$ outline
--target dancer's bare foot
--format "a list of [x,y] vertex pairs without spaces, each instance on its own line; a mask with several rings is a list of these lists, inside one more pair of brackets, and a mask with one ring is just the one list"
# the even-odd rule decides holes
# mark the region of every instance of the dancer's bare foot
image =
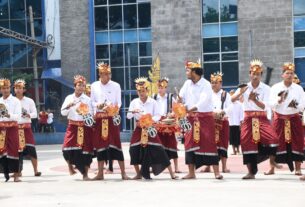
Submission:
[[37,172],[33,175],[37,177],[41,176],[41,172]]
[[221,180],[223,179],[223,176],[219,174],[220,175],[215,175],[215,178]]
[[192,174],[188,174],[185,176],[181,178],[183,179],[196,179],[196,176]]
[[305,181],[305,176],[304,175],[300,177],[300,180]]
[[125,173],[120,176],[122,176],[122,180],[128,180],[132,179],[125,174],[127,173]]
[[142,179],[142,176],[139,174],[138,174],[131,179],[135,180],[139,180]]
[[199,172],[203,173],[207,173],[211,172],[211,170],[210,166],[207,166]]
[[282,169],[283,167],[283,166],[275,162],[271,162],[271,164],[270,162],[271,166],[277,169]]
[[225,173],[230,173],[230,170],[226,168],[227,169],[223,169],[222,172]]
[[264,171],[264,175],[271,175],[275,174],[274,168],[271,168],[269,171],[265,172]]
[[179,169],[174,171],[176,172],[174,173],[178,173],[178,174],[183,172],[179,170]]
[[69,169],[69,174],[72,175],[76,174],[77,172],[72,168]]
[[251,179],[255,179],[255,175],[254,175],[250,173],[249,173],[243,177],[241,178],[245,180]]
[[103,175],[99,175],[99,174],[95,176],[92,180],[104,180],[104,176]]
[[106,169],[105,174],[113,174],[113,171],[112,171],[108,169]]
[[175,180],[179,178],[179,176],[175,175],[171,175],[171,179],[174,179]]
[[14,182],[21,182],[21,179],[20,181],[19,176],[14,176]]
[[295,175],[299,176],[303,175],[302,174],[301,170],[296,170],[295,173]]
[[92,181],[92,179],[87,176],[83,176],[83,181]]

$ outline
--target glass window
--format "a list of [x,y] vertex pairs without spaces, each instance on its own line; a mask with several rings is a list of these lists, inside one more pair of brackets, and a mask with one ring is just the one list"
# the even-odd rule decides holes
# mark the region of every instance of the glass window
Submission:
[[0,21],[0,26],[5,28],[9,29],[9,20],[4,20]]
[[234,60],[238,60],[238,53],[222,53],[222,61]]
[[124,72],[123,68],[113,68],[112,66],[111,70],[112,74],[111,73],[112,79],[112,80],[119,83],[122,89],[123,87],[124,89]]
[[111,31],[110,34],[110,43],[122,43],[123,41],[123,36],[122,31]]
[[204,24],[203,27],[203,31],[202,33],[204,38],[215,37],[220,35],[219,30],[219,24],[217,23],[215,24]]
[[26,34],[26,21],[24,20],[11,20],[11,27],[10,29],[17,32],[22,34]]
[[221,26],[221,36],[233,36],[238,35],[237,23],[235,22],[233,23],[222,23]]
[[[9,64],[10,60],[10,45],[6,44],[8,45],[0,45],[0,52],[1,56],[0,63],[0,68],[5,68],[5,64],[3,63],[8,62]],[[0,41],[2,39],[1,37]]]
[[137,16],[136,5],[125,5],[124,8],[124,28],[127,29],[136,28],[137,26]]
[[13,45],[13,54],[12,59],[13,63],[13,67],[27,67],[27,59],[28,49],[26,44],[17,44]]
[[301,58],[295,58],[295,60],[296,72],[301,81],[301,82],[305,82],[305,78],[304,80],[305,74],[305,69],[304,71],[305,65],[305,57]]
[[219,61],[220,61],[220,59],[219,54],[211,54],[209,55],[204,55],[204,62]]
[[205,63],[204,66],[204,78],[208,80],[210,80],[210,75],[216,72],[220,71],[220,64],[218,63]]
[[10,18],[13,19],[25,19],[25,8],[24,1],[18,0],[10,0]]
[[122,0],[109,0],[109,4],[121,4]]
[[0,19],[7,19],[9,18],[8,13],[8,3],[6,0],[6,3],[2,2],[1,1],[0,10]]
[[305,47],[305,31],[301,32],[294,32],[294,46],[297,47]]
[[294,4],[293,7],[294,11],[294,15],[297,16],[305,15],[305,0],[293,0]]
[[137,42],[137,30],[125,30],[124,33],[124,41],[127,42]]
[[152,65],[152,58],[151,57],[147,57],[147,58],[142,57],[141,59],[140,57],[140,65]]
[[[43,33],[42,28],[42,19],[34,19],[34,26],[35,36],[37,37],[42,36]],[[32,36],[31,35],[30,23],[28,22],[27,30],[28,36]]]
[[221,40],[221,46],[222,52],[235,51],[239,50],[238,49],[238,40],[237,36],[233,37],[222,37]]
[[238,62],[224,62],[226,63],[222,63],[222,73],[224,74],[223,79],[223,85],[232,86],[237,85],[239,82],[239,76],[238,72],[239,72],[238,66]]
[[294,20],[294,29],[295,31],[300,30],[304,30],[305,32],[305,17],[295,17]]
[[294,49],[295,53],[295,57],[305,57],[305,48],[296,48]]
[[204,53],[220,52],[218,51],[220,51],[219,44],[219,38],[206,38],[204,39],[203,40],[203,49]]
[[149,70],[151,70],[151,67],[147,66],[144,67],[143,65],[141,68],[140,66],[140,77],[149,77],[149,72],[148,74]]
[[107,13],[108,15],[107,8],[108,7],[96,7],[95,10],[95,29],[96,31],[103,30],[107,30],[108,28],[108,20]]
[[107,0],[94,0],[94,4],[97,5],[106,5],[107,4]]
[[108,31],[106,32],[96,32],[95,34],[96,44],[105,44],[109,43],[108,35]]
[[139,73],[138,67],[130,67],[130,71],[128,67],[126,67],[125,72],[125,82],[128,83],[129,83],[130,80],[132,80],[131,84],[126,84],[126,90],[133,90],[137,89],[135,88],[135,84],[133,83],[133,79],[134,80],[140,76]]
[[109,29],[122,29],[122,6],[110,6],[109,9]]
[[144,43],[140,43],[139,45],[140,49],[139,47],[140,51],[140,56],[152,56],[152,43],[150,42],[142,42]]
[[222,22],[233,21],[237,21],[237,0],[220,0],[220,11],[221,9],[220,17]]
[[123,0],[123,3],[136,3],[136,0]]
[[139,41],[151,41],[152,37],[151,36],[151,29],[140,29],[139,32]]
[[29,6],[32,6],[33,13],[33,17],[36,18],[41,18],[42,16],[42,6],[41,4],[42,0],[26,0],[26,7],[28,10]]
[[138,4],[138,15],[139,27],[142,28],[147,27],[151,27],[151,8],[150,3],[140,3],[142,4]]
[[[129,64],[128,62],[130,61],[130,65],[133,66],[139,65],[138,64],[138,43],[133,43],[129,44],[125,44],[125,65],[128,66]],[[128,53],[128,49],[129,51],[129,56]]]
[[97,45],[96,48],[96,58],[99,59],[108,59],[109,57],[109,49],[108,45]]
[[203,18],[202,22],[205,23],[215,22],[219,22],[219,4],[218,6],[219,1],[217,0],[204,0],[203,3]]
[[111,63],[111,67],[122,66],[123,66],[123,44],[114,44],[110,45],[110,55]]

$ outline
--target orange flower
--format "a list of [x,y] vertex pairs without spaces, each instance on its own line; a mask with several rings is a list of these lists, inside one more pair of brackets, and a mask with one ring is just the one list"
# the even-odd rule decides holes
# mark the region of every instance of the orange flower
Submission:
[[77,111],[77,113],[81,115],[85,115],[89,113],[89,106],[87,104],[81,103],[80,104],[76,111]]
[[152,118],[151,114],[145,114],[144,116],[143,114],[139,120],[139,124],[141,128],[147,128],[151,126],[152,126],[153,122],[154,122]]
[[119,107],[116,105],[112,104],[108,106],[107,106],[105,110],[108,116],[112,116],[110,117],[117,115],[119,112]]
[[181,103],[173,103],[172,109],[176,117],[180,119],[181,118],[185,117],[186,115],[186,107]]

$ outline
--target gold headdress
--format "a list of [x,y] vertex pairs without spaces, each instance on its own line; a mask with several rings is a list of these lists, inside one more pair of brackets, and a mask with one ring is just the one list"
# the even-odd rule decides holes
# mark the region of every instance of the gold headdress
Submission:
[[201,69],[202,68],[201,65],[200,58],[197,62],[187,61],[186,60],[185,67],[187,69],[192,69],[196,68]]
[[169,80],[167,77],[165,77],[159,80],[158,81],[157,86],[158,84],[158,88],[167,88]]
[[262,73],[263,71],[263,66],[262,68],[263,64],[263,63],[262,61],[258,59],[255,59],[251,61],[250,64],[250,71],[257,73]]
[[284,63],[284,65],[282,67],[283,72],[284,71],[289,70],[294,72],[295,70],[295,65],[294,64],[290,62],[288,62]]
[[11,85],[11,84],[10,80],[5,78],[1,78],[0,81],[0,87],[10,87]]
[[148,87],[148,81],[146,77],[140,77],[136,79],[135,80],[136,88],[139,92],[139,90],[147,89]]
[[86,78],[85,77],[80,75],[76,75],[75,77],[74,75],[74,85],[78,84],[76,83],[81,83],[86,84]]
[[99,70],[99,73],[105,73],[110,74],[111,73],[111,69],[109,65],[106,63],[102,62],[97,65],[97,69]]
[[15,87],[20,87],[24,88],[26,83],[25,80],[21,79],[17,79],[16,81],[15,79],[14,86]]
[[222,82],[222,78],[223,74],[224,73],[219,72],[211,74],[210,79],[211,82]]

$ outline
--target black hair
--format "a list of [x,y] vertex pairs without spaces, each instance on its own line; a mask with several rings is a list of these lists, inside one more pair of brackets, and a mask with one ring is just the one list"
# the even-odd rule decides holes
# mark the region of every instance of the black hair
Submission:
[[196,68],[192,68],[191,71],[194,71],[196,75],[201,76],[203,75],[203,68],[198,68],[200,67]]

